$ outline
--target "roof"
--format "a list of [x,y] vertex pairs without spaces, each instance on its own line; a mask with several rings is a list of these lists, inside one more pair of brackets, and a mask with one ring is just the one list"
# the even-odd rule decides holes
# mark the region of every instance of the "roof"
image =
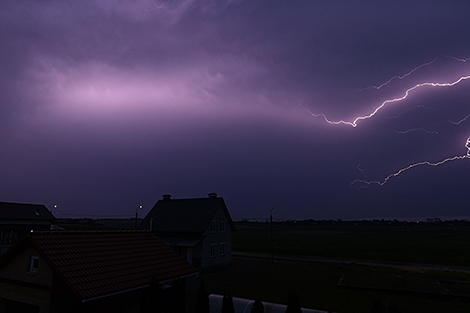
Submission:
[[56,219],[52,214],[44,205],[40,204],[13,203],[13,202],[0,202],[0,219],[10,219],[33,220],[41,220],[50,221]]
[[198,274],[198,270],[172,249],[166,245],[150,231],[51,231],[49,232],[33,232],[0,258],[0,267],[20,252],[22,247],[32,245],[45,260],[52,269],[70,289],[73,294],[80,300],[88,300],[142,287],[149,285],[151,278],[156,276],[159,282],[167,281],[175,278]]
[[150,230],[150,219],[152,219],[152,230],[162,232],[181,232],[204,233],[208,228],[216,212],[219,208],[223,210],[233,231],[235,228],[233,222],[224,201],[222,197],[217,197],[210,193],[210,197],[204,198],[171,199],[165,195],[163,199],[158,201],[139,225],[139,229]]
[[193,247],[197,245],[198,243],[204,239],[204,236],[189,236],[181,235],[183,236],[177,235],[161,235],[159,234],[158,236],[163,242],[171,247]]

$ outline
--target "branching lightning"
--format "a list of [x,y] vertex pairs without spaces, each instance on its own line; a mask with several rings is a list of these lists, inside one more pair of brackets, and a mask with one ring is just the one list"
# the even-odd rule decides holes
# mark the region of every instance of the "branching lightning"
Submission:
[[367,182],[368,180],[368,179],[364,171],[360,166],[360,164],[358,164],[357,167],[357,169],[361,172],[364,177]]
[[389,175],[382,181],[371,181],[360,179],[356,180],[351,183],[351,186],[354,186],[358,184],[364,184],[358,188],[366,187],[369,185],[376,184],[381,186],[388,182],[390,178],[396,177],[406,171],[418,166],[424,165],[433,166],[438,166],[451,161],[466,159],[470,159],[470,137],[467,138],[465,146],[468,152],[464,155],[451,157],[435,163],[432,163],[428,161],[425,161],[412,164],[394,173]]
[[459,125],[470,117],[470,114],[468,115],[464,118],[457,122],[450,121],[451,123],[455,125]]
[[360,116],[351,121],[346,121],[342,120],[338,121],[333,121],[329,120],[325,114],[316,114],[307,109],[310,114],[315,117],[322,117],[327,123],[335,125],[339,125],[341,124],[348,125],[353,127],[357,127],[359,121],[364,120],[371,118],[377,114],[384,107],[389,104],[396,103],[404,100],[408,97],[410,93],[418,89],[429,86],[430,87],[451,87],[456,85],[465,80],[470,79],[470,76],[463,76],[453,82],[447,83],[427,82],[418,84],[406,90],[403,96],[397,98],[385,100],[369,114],[364,116]]
[[413,110],[418,108],[422,108],[429,109],[423,105],[418,105],[418,106],[406,109],[406,110],[394,116],[387,117],[387,119],[396,119],[400,117],[401,115],[405,113]]
[[438,134],[438,132],[436,131],[430,131],[423,128],[412,128],[414,129],[409,129],[405,131],[395,131],[396,133],[401,134],[405,134],[416,131],[421,131],[425,132],[429,134]]
[[389,80],[382,84],[378,86],[372,86],[365,88],[364,88],[359,91],[370,89],[380,89],[385,86],[389,84],[394,80],[399,79],[397,80],[402,80],[422,68],[430,65],[436,62],[438,59],[443,58],[448,58],[453,59],[460,62],[464,62],[464,63],[469,60],[470,60],[470,58],[466,59],[461,59],[451,56],[443,55],[435,58],[431,61],[423,64],[413,69],[409,72],[405,74],[400,76],[398,75],[391,78]]
[[[363,116],[359,116],[354,119],[349,121],[343,120],[335,121],[329,120],[325,114],[316,114],[307,109],[306,109],[313,117],[321,117],[328,123],[334,125],[338,125],[342,124],[357,127],[359,121],[365,120],[373,117],[382,109],[386,106],[395,103],[405,100],[411,93],[418,89],[426,87],[452,87],[466,80],[470,79],[470,76],[461,76],[460,78],[452,82],[447,83],[437,82],[428,82],[416,84],[412,87],[407,89],[402,96],[392,99],[385,100],[368,114]],[[370,181],[365,174],[364,170],[358,165],[357,169],[361,172],[365,179],[358,179],[353,181],[350,185],[358,189],[369,186],[374,184],[382,186],[388,182],[391,178],[396,177],[409,170],[421,165],[438,166],[448,162],[466,159],[470,159],[470,137],[468,137],[465,144],[467,151],[465,155],[459,155],[447,158],[435,163],[428,161],[424,161],[412,164],[405,167],[394,173],[387,176],[381,181]],[[364,89],[380,89],[397,79],[401,80],[409,76],[423,67],[431,65],[440,58],[449,58],[461,62],[467,62],[470,58],[464,59],[460,59],[455,57],[443,55],[436,58],[429,62],[423,64],[417,67],[405,74],[400,76],[395,76],[379,86],[372,86]],[[405,134],[414,131],[423,131],[432,134],[438,134],[437,131],[429,131],[423,128],[415,128],[404,131],[395,131],[400,134]],[[458,125],[470,118],[470,114],[458,122],[450,121],[453,125]],[[392,118],[398,118],[402,113]],[[411,108],[406,111],[410,110],[415,108]],[[424,107],[420,105],[419,107]]]

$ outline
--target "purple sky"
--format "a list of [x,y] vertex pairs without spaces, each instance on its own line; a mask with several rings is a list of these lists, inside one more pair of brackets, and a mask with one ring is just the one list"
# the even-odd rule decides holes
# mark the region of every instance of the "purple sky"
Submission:
[[143,216],[165,192],[176,198],[201,197],[214,191],[224,198],[234,219],[269,216],[270,208],[276,218],[351,219],[390,217],[467,216],[470,178],[470,158],[450,161],[436,167],[425,165],[415,167],[391,178],[384,184],[353,182],[359,180],[383,182],[386,177],[412,164],[425,161],[435,163],[451,157],[467,155],[465,143],[470,133],[470,78],[448,87],[422,87],[414,90],[402,101],[388,104],[371,118],[359,121],[357,126],[328,124],[325,119],[350,121],[373,112],[384,101],[404,96],[407,89],[425,82],[451,83],[470,74],[469,1],[394,1],[387,4],[376,1],[290,1],[196,0],[62,1],[3,1],[0,5],[0,201],[43,203],[49,208],[56,204],[55,217],[94,216],[132,216],[141,204]]

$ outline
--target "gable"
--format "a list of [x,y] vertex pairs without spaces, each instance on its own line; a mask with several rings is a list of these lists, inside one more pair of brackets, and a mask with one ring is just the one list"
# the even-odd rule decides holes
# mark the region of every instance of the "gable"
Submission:
[[[27,246],[13,256],[10,257],[8,261],[3,264],[0,268],[0,279],[12,280],[28,284],[32,284],[51,287],[52,285],[53,271],[47,263],[43,256],[41,256],[37,249]],[[31,257],[37,258],[37,272],[31,270]]]
[[217,212],[222,210],[233,229],[233,223],[223,199],[219,197],[209,197],[207,198],[177,199],[164,199],[158,201],[139,225],[139,229],[151,230],[161,232],[177,232],[200,233],[204,233],[210,226],[211,221]]

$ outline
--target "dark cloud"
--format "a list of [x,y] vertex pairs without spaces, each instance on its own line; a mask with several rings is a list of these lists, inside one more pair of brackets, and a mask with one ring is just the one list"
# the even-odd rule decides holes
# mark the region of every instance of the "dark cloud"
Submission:
[[381,186],[373,185],[362,189],[350,183],[357,179],[379,181],[411,164],[425,160],[436,162],[455,155],[466,155],[465,141],[468,136],[469,82],[465,81],[453,87],[421,88],[404,101],[388,105],[372,118],[358,122],[358,126],[330,125],[322,118],[311,114],[325,114],[328,119],[353,121],[356,116],[369,114],[385,100],[403,96],[405,91],[418,83],[434,81],[451,82],[469,73],[467,30],[469,26],[467,2],[395,2],[386,4],[369,1],[356,2],[274,1],[160,1],[53,1],[46,4],[30,1],[2,3],[0,9],[0,102],[0,142],[3,152],[0,157],[0,197],[4,200],[58,204],[60,214],[132,215],[140,204],[149,209],[163,192],[178,197],[199,197],[215,191],[225,198],[235,218],[268,216],[269,208],[274,207],[277,216],[285,218],[354,218],[464,214],[467,159],[448,163],[439,167],[424,166],[411,170]]

